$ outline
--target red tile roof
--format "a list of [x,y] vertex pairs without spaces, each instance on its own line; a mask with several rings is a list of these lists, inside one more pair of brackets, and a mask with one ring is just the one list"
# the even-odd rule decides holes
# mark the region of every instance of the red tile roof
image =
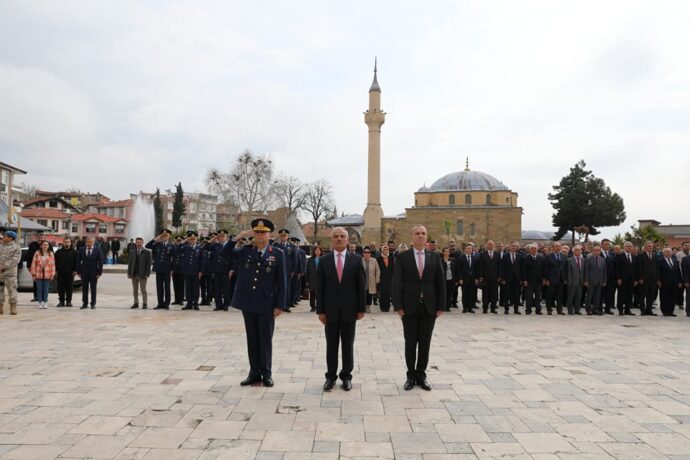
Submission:
[[39,218],[62,219],[68,219],[72,216],[70,214],[57,209],[49,208],[34,208],[30,209],[23,209],[20,216],[27,218]]
[[79,221],[79,222],[93,219],[108,223],[113,222],[126,222],[125,218],[114,217],[102,214],[86,213],[88,214],[83,214],[75,215],[71,218],[75,221]]
[[93,205],[99,208],[114,207],[126,207],[131,205],[133,201],[134,200],[128,199],[125,200],[113,201]]

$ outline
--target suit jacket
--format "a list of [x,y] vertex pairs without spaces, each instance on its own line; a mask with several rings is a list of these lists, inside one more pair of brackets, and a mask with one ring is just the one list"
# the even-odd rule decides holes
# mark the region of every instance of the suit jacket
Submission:
[[[148,278],[150,275],[152,258],[151,251],[143,247],[138,257],[137,256],[137,251],[135,250],[128,255],[128,277],[133,277],[135,272],[135,267],[137,270],[137,278]],[[138,266],[137,264],[137,260],[138,258]]]
[[483,283],[490,282],[497,282],[499,277],[501,254],[497,251],[493,251],[493,257],[489,257],[488,251],[484,251],[479,256],[479,264],[478,271],[479,269],[478,277],[483,279]]
[[101,250],[94,245],[91,250],[90,256],[87,256],[87,248],[83,247],[78,251],[77,264],[77,272],[81,277],[88,276],[100,276],[102,272],[104,260],[104,256]]
[[356,254],[346,253],[344,263],[342,277],[339,282],[337,274],[335,251],[320,258],[317,271],[316,301],[318,314],[326,314],[327,321],[355,322],[357,312],[365,312],[366,306],[366,284],[364,267],[360,256]]
[[568,283],[569,286],[582,286],[584,281],[585,259],[580,255],[580,264],[578,267],[577,258],[574,256],[568,259],[567,269]]
[[308,260],[307,265],[306,280],[308,287],[310,291],[315,291],[317,284],[318,280],[317,275],[317,269],[318,265],[317,262],[321,258],[317,257],[312,257]]
[[667,287],[665,288],[676,286],[681,282],[681,272],[680,267],[675,257],[671,257],[672,266],[669,266],[667,261],[664,257],[660,257],[658,261],[658,266],[660,277],[659,281],[661,281],[663,287]]
[[521,273],[523,282],[527,282],[529,286],[541,285],[543,283],[544,275],[544,258],[541,254],[537,254],[534,256],[527,254],[522,260],[522,268]]
[[456,263],[458,274],[458,279],[463,281],[463,285],[473,284],[478,277],[479,271],[479,257],[474,254],[470,256],[470,261],[467,260],[467,255],[463,253],[459,253],[456,256]]
[[636,265],[637,263],[636,256],[630,254],[632,260],[628,262],[627,253],[623,252],[617,255],[615,260],[616,274],[616,279],[624,282],[625,283],[632,283],[634,280],[639,279],[634,276],[637,274]]
[[387,259],[388,259],[388,263],[387,267],[381,254],[377,258],[381,274],[380,286],[379,287],[380,293],[390,294],[391,290],[395,263],[396,257],[390,253]]
[[597,256],[591,255],[585,259],[584,266],[584,282],[587,282],[591,286],[602,286],[608,281],[607,264],[602,256]]
[[616,267],[615,258],[616,258],[615,254],[611,251],[606,252],[602,250],[602,258],[604,259],[606,268],[607,285],[612,286],[615,281],[616,277]]
[[[450,267],[452,276],[452,279],[455,283],[459,278],[458,270],[457,268],[457,264],[455,258],[451,256],[449,259],[450,263]],[[441,258],[441,262],[444,273],[444,280],[447,280],[447,276],[448,264],[444,261],[442,257]]]
[[690,255],[688,256],[683,257],[681,264],[681,269],[683,276],[683,282],[686,283],[690,283]]
[[395,310],[404,309],[405,314],[416,314],[420,301],[424,303],[424,308],[428,314],[434,314],[438,310],[444,311],[446,298],[444,274],[441,259],[438,253],[425,250],[425,263],[422,278],[420,279],[415,258],[415,251],[411,249],[400,254],[397,258],[395,266],[392,287],[392,302]]
[[521,270],[522,262],[522,254],[515,252],[515,260],[513,263],[510,252],[505,252],[500,262],[499,275],[501,281],[505,281],[507,283],[516,282],[520,282],[522,278]]
[[644,251],[637,256],[637,267],[638,275],[636,279],[640,279],[646,282],[651,282],[655,283],[660,280],[659,267],[659,258],[653,251],[651,254],[651,260],[645,251]]
[[562,284],[567,281],[568,273],[567,274],[568,262],[566,256],[560,253],[558,259],[555,253],[550,253],[545,260],[545,274],[544,278],[552,285]]

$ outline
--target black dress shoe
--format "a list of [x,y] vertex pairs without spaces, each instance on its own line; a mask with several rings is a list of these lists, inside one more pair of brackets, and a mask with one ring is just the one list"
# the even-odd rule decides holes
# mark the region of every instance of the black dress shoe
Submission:
[[253,385],[253,384],[261,382],[261,377],[248,377],[239,383],[242,386],[246,386]]
[[291,313],[291,309],[290,308],[286,308],[285,307],[284,312]]
[[271,377],[267,377],[263,379],[263,385],[266,387],[272,387],[274,386],[274,382],[272,378]]
[[165,308],[165,307],[161,305],[158,305],[152,309],[156,310],[161,309]]
[[58,307],[63,307],[65,306],[64,302],[60,302],[55,306]]
[[329,391],[334,388],[335,383],[335,379],[333,379],[327,378],[325,382],[324,381],[323,390],[325,391]]
[[427,379],[422,379],[424,380],[418,380],[417,383],[421,388],[427,391],[431,391],[432,389],[432,387],[430,383]]
[[66,307],[73,307],[73,304],[70,302],[69,301],[66,305]]
[[411,390],[415,385],[415,381],[412,379],[407,379],[404,385],[404,390],[407,391]]
[[95,305],[91,305],[91,309],[95,309],[97,307]]
[[199,306],[195,306],[192,308],[196,311],[199,311]]
[[343,390],[346,391],[350,391],[352,388],[352,384],[351,380],[343,380],[342,385]]
[[623,313],[627,316],[636,316],[632,311],[628,310],[627,310]]
[[514,310],[513,314],[517,315],[521,315],[521,312],[518,310]]
[[676,317],[678,316],[674,313],[671,313],[667,316]]
[[142,309],[147,309],[147,304],[143,304]]
[[541,310],[537,310],[535,314],[538,315],[543,315],[542,311]]
[[214,311],[222,311],[223,309],[224,308],[217,307],[212,310]]
[[81,306],[80,309],[86,309],[89,307],[85,304]]
[[135,304],[130,307],[131,309],[135,309],[139,308],[138,304]]
[[191,310],[194,308],[190,306],[186,306],[181,309],[182,310]]

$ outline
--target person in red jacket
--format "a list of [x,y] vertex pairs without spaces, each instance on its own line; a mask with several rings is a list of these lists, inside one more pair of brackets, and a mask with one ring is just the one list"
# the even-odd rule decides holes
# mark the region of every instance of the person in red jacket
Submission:
[[56,273],[55,266],[55,260],[53,252],[48,241],[41,241],[40,249],[34,254],[30,270],[32,276],[37,285],[37,297],[40,309],[45,309],[47,305],[49,287],[50,281],[54,278]]

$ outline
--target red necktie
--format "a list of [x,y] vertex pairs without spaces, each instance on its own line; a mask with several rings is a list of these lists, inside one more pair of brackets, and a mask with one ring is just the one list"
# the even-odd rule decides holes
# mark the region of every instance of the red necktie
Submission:
[[342,279],[343,269],[342,253],[338,253],[337,256],[338,256],[337,261],[337,266],[336,266],[339,283]]

